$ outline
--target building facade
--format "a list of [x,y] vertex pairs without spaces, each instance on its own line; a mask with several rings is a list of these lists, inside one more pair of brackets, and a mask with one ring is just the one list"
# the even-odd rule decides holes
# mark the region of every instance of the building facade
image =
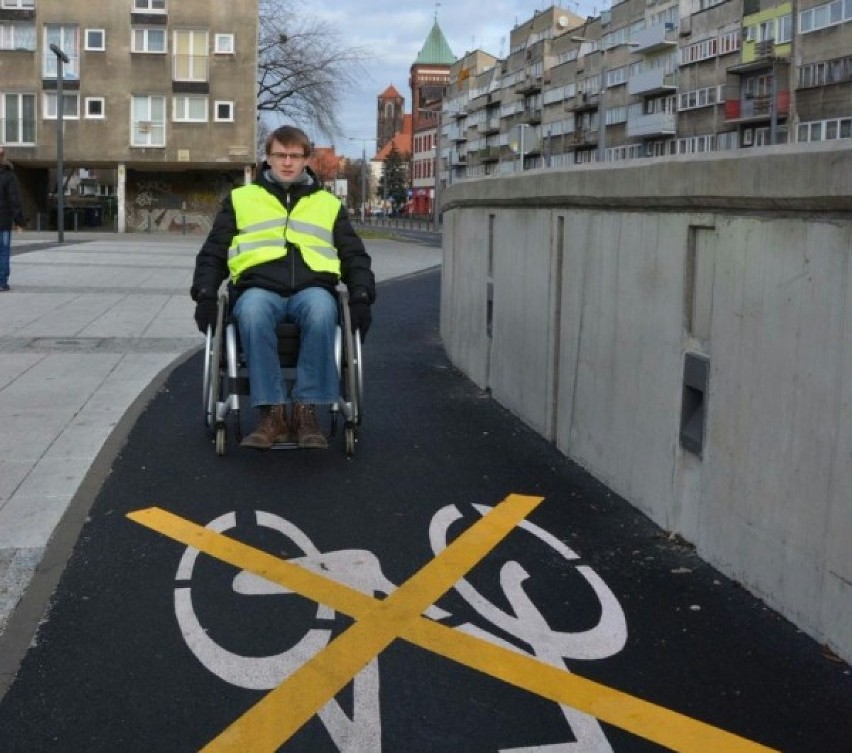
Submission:
[[583,19],[555,5],[512,29],[510,53],[505,59],[466,56],[452,67],[443,113],[439,184],[520,170],[584,163],[758,147],[772,144],[852,138],[852,4],[843,0],[783,0],[623,0],[597,17]]
[[[31,227],[55,227],[59,123],[62,127],[63,180],[67,228],[80,222],[80,207],[92,209],[92,197],[68,193],[69,178],[83,170],[108,189],[95,191],[97,212],[82,213],[84,224],[104,224],[116,230],[207,230],[223,193],[249,178],[255,162],[258,0],[234,4],[187,0],[115,0],[109,3],[93,3],[88,0],[0,0],[0,138],[21,182]],[[57,89],[61,83],[63,107],[59,117]]]
[[420,215],[432,214],[434,210],[435,195],[438,133],[442,125],[442,109],[450,79],[450,69],[456,60],[436,19],[417,58],[410,68],[410,82],[412,97],[413,142],[410,168],[412,193],[410,207],[411,213]]

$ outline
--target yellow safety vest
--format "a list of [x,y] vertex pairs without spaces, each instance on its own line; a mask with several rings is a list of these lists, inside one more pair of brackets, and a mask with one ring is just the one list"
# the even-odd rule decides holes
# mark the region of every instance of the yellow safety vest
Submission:
[[233,189],[231,196],[238,231],[230,243],[228,264],[232,281],[236,282],[243,271],[251,267],[287,256],[287,242],[298,246],[308,267],[314,271],[331,273],[340,277],[340,261],[333,243],[333,228],[341,205],[338,199],[325,190],[316,191],[301,198],[290,213],[272,193],[257,185],[253,184]]

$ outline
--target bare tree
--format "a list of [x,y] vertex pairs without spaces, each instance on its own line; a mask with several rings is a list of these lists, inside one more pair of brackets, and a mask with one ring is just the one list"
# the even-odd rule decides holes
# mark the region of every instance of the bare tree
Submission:
[[271,133],[273,129],[268,124],[261,120],[258,121],[257,128],[256,156],[259,162],[265,158],[265,146],[267,138]]
[[346,88],[355,85],[363,74],[363,63],[370,56],[365,48],[344,46],[342,35],[328,24],[311,16],[308,8],[298,12],[299,0],[260,0],[258,66],[258,115],[267,112],[332,138],[343,134],[336,106]]

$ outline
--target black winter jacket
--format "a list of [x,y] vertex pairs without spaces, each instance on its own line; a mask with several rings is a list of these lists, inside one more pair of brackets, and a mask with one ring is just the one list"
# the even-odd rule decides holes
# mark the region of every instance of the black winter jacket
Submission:
[[[216,298],[219,287],[229,274],[227,264],[229,247],[238,230],[230,193],[223,201],[209,234],[197,256],[192,287],[190,293],[193,300]],[[312,271],[305,262],[297,246],[290,245],[286,257],[251,267],[242,273],[233,288],[237,293],[250,287],[258,287],[274,291],[286,296],[308,287],[321,286],[334,292],[337,280],[333,274]],[[373,302],[376,296],[374,275],[371,269],[371,259],[349,220],[345,208],[341,207],[333,228],[333,242],[341,263],[341,279],[348,289],[351,300]],[[274,195],[289,212],[302,197],[323,189],[312,171],[307,170],[313,181],[312,185],[294,184],[287,189],[268,180],[265,176],[268,166],[265,162],[260,169],[255,183]]]
[[23,226],[25,222],[22,203],[18,186],[11,164],[4,160],[0,160],[0,230],[10,230],[15,226]]

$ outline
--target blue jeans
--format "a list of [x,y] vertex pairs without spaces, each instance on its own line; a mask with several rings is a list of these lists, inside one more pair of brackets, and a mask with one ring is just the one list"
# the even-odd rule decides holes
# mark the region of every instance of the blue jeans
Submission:
[[[234,312],[249,373],[251,406],[276,405],[291,402],[322,404],[332,403],[340,400],[340,385],[334,349],[338,315],[337,302],[333,294],[323,288],[313,287],[297,292],[288,298],[260,288],[251,288],[242,293],[235,304]],[[282,321],[291,321],[299,325],[301,332],[300,348],[295,381],[289,396],[286,391],[278,358],[276,328]]]
[[11,230],[0,230],[0,286],[7,285],[10,272],[11,234]]

